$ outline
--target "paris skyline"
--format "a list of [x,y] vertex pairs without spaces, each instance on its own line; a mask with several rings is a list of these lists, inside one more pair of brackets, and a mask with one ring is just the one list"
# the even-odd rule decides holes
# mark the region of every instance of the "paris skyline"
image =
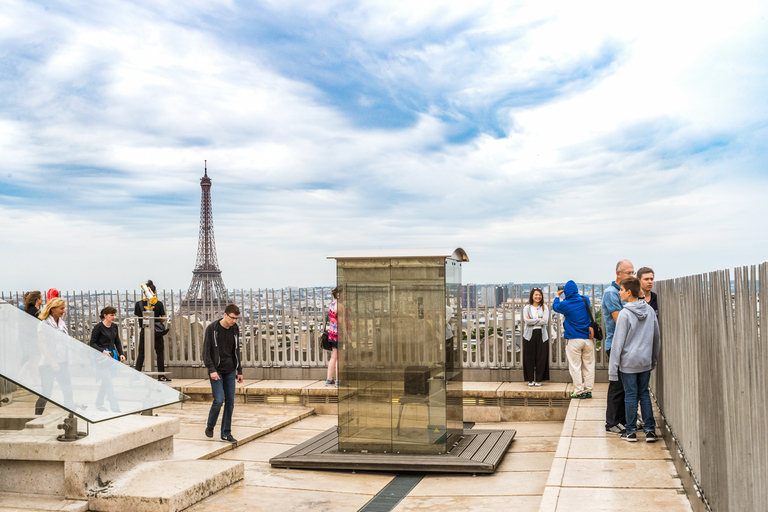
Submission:
[[647,5],[641,10],[608,2],[589,5],[481,2],[466,3],[330,2],[320,4],[202,1],[179,5],[175,3],[109,2],[90,7],[9,0],[0,15],[2,64],[0,107],[0,236],[3,241],[0,284],[4,289],[133,289],[149,278],[161,288],[186,289],[192,277],[198,240],[200,179],[208,159],[218,261],[227,287],[327,286],[335,280],[335,267],[325,256],[339,249],[461,246],[470,257],[462,272],[464,283],[608,282],[618,258],[653,267],[661,279],[766,260],[768,217],[759,213],[768,189],[768,110],[767,7],[759,2],[735,1],[724,11],[707,10],[692,2]]

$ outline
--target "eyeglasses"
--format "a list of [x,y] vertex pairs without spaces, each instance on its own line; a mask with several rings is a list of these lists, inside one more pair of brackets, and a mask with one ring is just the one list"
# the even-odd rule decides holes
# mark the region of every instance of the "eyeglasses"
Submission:
[[230,319],[235,321],[238,320],[239,316],[233,316],[229,314],[225,315],[228,316]]
[[634,276],[637,274],[633,271],[619,271],[619,273],[628,275],[633,276]]

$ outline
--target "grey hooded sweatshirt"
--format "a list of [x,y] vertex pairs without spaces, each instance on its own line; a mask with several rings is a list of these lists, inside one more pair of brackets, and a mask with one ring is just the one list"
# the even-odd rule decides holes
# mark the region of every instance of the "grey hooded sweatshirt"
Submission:
[[629,373],[640,373],[655,369],[660,348],[660,333],[655,313],[645,300],[640,300],[626,303],[618,317],[611,350],[609,366],[609,381],[619,381],[618,372]]

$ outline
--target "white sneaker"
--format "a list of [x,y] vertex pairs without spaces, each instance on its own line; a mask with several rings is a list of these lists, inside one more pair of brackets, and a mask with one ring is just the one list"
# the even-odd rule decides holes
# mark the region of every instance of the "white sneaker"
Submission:
[[531,387],[535,385],[533,381],[530,381],[528,384],[529,387]]
[[533,385],[538,386],[540,387],[542,385],[541,382],[535,382],[536,383]]

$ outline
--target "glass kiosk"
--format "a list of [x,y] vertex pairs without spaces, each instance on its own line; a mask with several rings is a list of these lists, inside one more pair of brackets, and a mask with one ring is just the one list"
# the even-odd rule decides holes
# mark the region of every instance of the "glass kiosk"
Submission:
[[339,352],[338,452],[422,454],[445,454],[463,432],[461,329],[461,264],[468,261],[467,253],[459,249],[361,250],[335,252],[327,258],[337,260]]

